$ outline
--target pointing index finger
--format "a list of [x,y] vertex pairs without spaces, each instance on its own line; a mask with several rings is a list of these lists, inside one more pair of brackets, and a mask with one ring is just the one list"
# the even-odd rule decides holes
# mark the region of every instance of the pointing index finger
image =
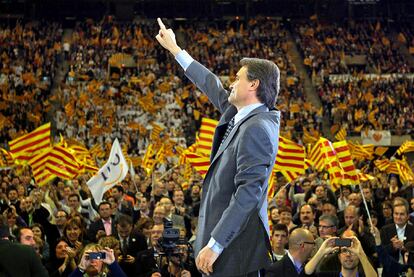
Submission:
[[161,19],[162,18],[157,18],[157,21],[161,29],[166,29],[165,25],[164,24]]

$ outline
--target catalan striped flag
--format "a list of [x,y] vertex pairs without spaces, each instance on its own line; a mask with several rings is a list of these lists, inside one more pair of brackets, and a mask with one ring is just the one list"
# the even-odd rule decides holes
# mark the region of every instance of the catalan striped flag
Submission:
[[367,181],[375,179],[374,177],[368,174],[364,173],[358,173],[358,176],[359,180],[364,182]]
[[391,162],[388,159],[384,158],[386,159],[376,160],[374,162],[375,166],[381,171],[384,171],[389,167]]
[[[350,142],[348,142],[348,146],[349,145],[352,157],[357,160],[360,161],[367,159],[372,159],[373,155],[374,149],[373,145],[367,145],[367,146],[355,144]],[[372,153],[371,151],[372,149]]]
[[336,152],[337,157],[339,164],[339,165],[343,172],[343,184],[345,185],[344,181],[348,184],[358,184],[358,174],[356,170],[356,168],[353,162],[349,147],[347,141],[343,140],[338,142],[333,143],[333,146]]
[[271,200],[274,196],[276,189],[276,174],[277,171],[274,166],[271,174],[269,178],[268,185],[268,200]]
[[204,178],[209,168],[210,164],[210,158],[207,156],[202,156],[198,154],[194,153],[186,153],[186,158],[187,162],[191,164],[194,169]]
[[275,168],[282,173],[289,182],[293,181],[295,179],[301,175],[305,174],[305,150],[303,146],[296,143],[281,136],[279,138],[279,145],[278,152],[276,157]]
[[323,151],[322,150],[322,146],[323,142],[327,139],[321,137],[318,141],[312,148],[308,154],[308,159],[312,162],[313,166],[316,170],[320,172],[324,169],[325,161],[325,156]]
[[48,147],[50,148],[45,149],[40,153],[34,155],[28,162],[32,170],[33,175],[37,185],[40,186],[46,185],[49,182],[53,180],[56,176],[48,171],[45,167],[46,164],[48,159],[49,153],[51,152],[52,148],[53,147]]
[[390,163],[388,167],[386,169],[386,173],[389,174],[397,174],[398,176],[399,172],[397,165],[397,160],[392,160],[394,161],[390,161]]
[[10,166],[14,164],[14,162],[12,154],[10,152],[3,148],[0,148],[0,156],[1,154],[0,165],[3,166]]
[[151,123],[151,124],[153,128],[150,135],[150,139],[152,142],[159,141],[160,139],[160,135],[164,128],[163,128],[157,124],[155,123]]
[[397,151],[397,154],[401,155],[401,154],[409,152],[414,152],[414,141],[407,141],[405,142],[401,145]]
[[199,137],[197,149],[197,153],[204,154],[202,155],[210,156],[211,151],[213,142],[214,134],[217,124],[218,126],[218,121],[212,119],[206,118],[202,118],[201,125],[199,131]]
[[409,165],[405,159],[401,160],[397,160],[396,163],[397,168],[401,179],[403,182],[414,181],[414,174],[412,170]]
[[33,131],[20,137],[9,142],[10,152],[15,160],[26,162],[29,160],[32,155],[47,148],[51,146],[50,131],[51,133],[51,124],[47,123],[39,127]]
[[80,166],[75,157],[68,149],[61,146],[54,146],[48,156],[48,159],[45,168],[50,172],[58,177],[63,178],[61,179],[71,180],[77,176],[80,172]]
[[341,129],[336,133],[335,138],[336,139],[339,141],[342,141],[346,139],[347,133],[345,127],[341,127]]
[[155,161],[154,158],[155,154],[156,154],[154,149],[153,144],[149,144],[147,148],[147,150],[142,160],[142,162],[141,166],[146,172],[148,176],[150,176],[152,172],[155,165]]

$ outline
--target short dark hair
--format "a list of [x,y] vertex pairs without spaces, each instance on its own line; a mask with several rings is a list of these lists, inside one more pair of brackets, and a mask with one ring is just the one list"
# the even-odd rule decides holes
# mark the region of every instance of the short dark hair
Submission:
[[243,58],[240,62],[241,66],[247,66],[247,79],[250,81],[259,80],[259,85],[257,91],[257,98],[270,109],[275,107],[278,96],[280,89],[280,70],[274,62],[265,59],[253,58]]
[[124,193],[124,189],[121,185],[117,185],[113,187],[116,188],[119,192],[123,194]]
[[76,197],[79,202],[80,200],[80,196],[76,193],[71,193],[68,197],[68,199],[74,197]]
[[111,204],[107,201],[102,201],[98,206],[98,211],[99,211],[101,206],[105,205],[109,205],[110,209],[111,208]]
[[275,231],[284,231],[288,237],[289,232],[287,226],[285,224],[281,224],[279,223],[275,225],[272,228],[272,236],[274,235]]
[[288,213],[292,214],[292,209],[288,206],[283,206],[281,207],[280,207],[278,211],[279,213],[280,214],[284,212],[288,212]]
[[117,223],[119,225],[122,227],[126,226],[127,225],[133,225],[133,220],[131,216],[122,214],[122,215],[119,216]]
[[10,191],[14,191],[18,192],[17,187],[15,186],[11,186],[7,188],[7,195],[8,195]]
[[22,227],[18,227],[14,232],[14,236],[15,235],[17,241],[20,242],[21,242],[22,229],[23,230],[30,230],[32,231],[31,227],[23,226]]

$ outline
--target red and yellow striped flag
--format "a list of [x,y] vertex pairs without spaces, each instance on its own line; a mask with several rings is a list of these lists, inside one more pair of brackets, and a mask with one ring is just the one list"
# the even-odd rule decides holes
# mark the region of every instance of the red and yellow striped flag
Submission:
[[206,118],[202,118],[201,124],[199,132],[199,138],[197,148],[197,153],[207,156],[210,156],[211,153],[214,134],[218,121],[212,119]]
[[347,143],[348,142],[345,140],[333,143],[334,148],[336,152],[337,160],[338,158],[339,165],[342,171],[343,178],[342,180],[342,184],[358,184],[358,174],[354,165],[350,151],[350,149]]
[[323,151],[322,153],[322,148],[321,143],[322,145],[323,138],[320,138],[318,142],[314,145],[308,154],[308,158],[312,163],[314,168],[318,171],[322,171],[325,165],[325,157]]
[[390,165],[391,163],[388,159],[384,158],[386,159],[379,160],[375,160],[374,163],[377,168],[381,171],[385,171]]
[[3,148],[0,148],[0,153],[1,157],[0,162],[0,166],[10,166],[14,164],[14,162],[12,154],[10,152]]
[[153,128],[150,135],[150,140],[153,142],[160,140],[160,135],[161,131],[165,128],[163,128],[157,124],[155,123],[151,123],[151,124]]
[[210,158],[206,156],[202,156],[198,154],[194,153],[185,153],[187,162],[191,164],[194,169],[204,178],[207,172],[210,165]]
[[47,123],[39,127],[33,131],[9,142],[10,152],[15,160],[18,160],[26,162],[29,160],[32,155],[47,148],[51,146],[50,132],[51,130],[51,124]]
[[50,153],[52,149],[51,147],[44,150],[40,153],[36,154],[29,160],[28,159],[28,163],[32,169],[32,173],[33,175],[37,185],[40,186],[46,185],[49,181],[53,180],[56,176],[52,174],[47,170],[45,169],[45,165],[47,162],[49,153]]
[[[297,177],[305,173],[305,150],[303,146],[296,143],[281,136],[279,138],[279,145],[278,152],[276,157],[275,168],[279,171],[286,177],[282,172],[292,172],[291,174],[288,174],[289,178],[288,177],[289,182],[293,180],[291,178]],[[298,174],[293,174],[294,172]]]
[[63,179],[70,180],[74,179],[80,172],[80,166],[75,157],[69,150],[61,146],[54,146],[48,155],[48,159],[45,165],[46,169],[53,174]]
[[409,165],[405,159],[401,160],[397,160],[396,163],[396,164],[401,180],[404,182],[414,181],[414,174],[412,170]]
[[401,145],[397,151],[397,154],[401,155],[401,154],[409,152],[414,152],[414,141],[407,141],[405,142]]
[[147,148],[147,150],[142,160],[142,162],[141,166],[146,172],[148,176],[150,176],[152,172],[155,165],[155,161],[154,158],[155,152],[153,148],[153,144],[149,144]]
[[399,172],[397,165],[397,160],[394,160],[390,162],[388,167],[386,169],[386,173],[389,174],[397,174],[398,176]]
[[341,141],[345,140],[347,135],[346,129],[344,127],[340,127],[342,128],[336,133],[335,138],[336,140]]

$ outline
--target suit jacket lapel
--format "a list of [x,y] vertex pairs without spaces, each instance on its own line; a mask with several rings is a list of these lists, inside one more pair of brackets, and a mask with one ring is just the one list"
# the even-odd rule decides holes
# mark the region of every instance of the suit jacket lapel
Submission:
[[[215,146],[218,147],[217,151],[211,161],[212,165],[222,153],[228,146],[229,144],[232,140],[239,127],[248,119],[257,114],[267,110],[268,109],[264,106],[260,106],[252,111],[245,117],[239,122],[236,124],[228,136],[225,142],[220,146],[221,141],[215,141]],[[220,127],[219,126],[223,128],[219,122],[218,128]],[[230,121],[231,117],[226,122]],[[213,155],[213,150],[212,153]]]

